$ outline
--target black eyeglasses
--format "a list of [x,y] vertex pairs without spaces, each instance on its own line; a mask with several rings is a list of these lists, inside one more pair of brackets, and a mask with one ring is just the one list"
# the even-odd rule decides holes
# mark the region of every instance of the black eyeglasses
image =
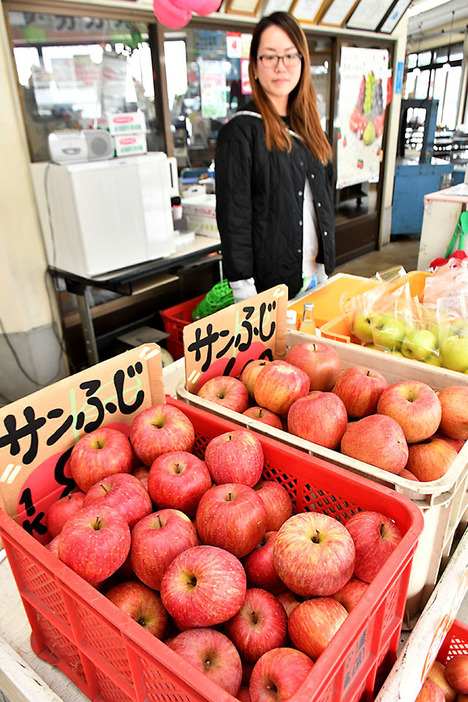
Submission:
[[276,67],[281,59],[287,68],[296,66],[300,63],[302,59],[302,55],[298,53],[294,53],[290,54],[287,54],[283,56],[279,56],[274,54],[265,54],[261,56],[257,56],[257,59],[260,60],[265,68],[271,68]]

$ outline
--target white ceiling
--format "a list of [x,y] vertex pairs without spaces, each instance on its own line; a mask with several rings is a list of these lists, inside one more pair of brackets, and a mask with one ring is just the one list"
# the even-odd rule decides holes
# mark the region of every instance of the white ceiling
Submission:
[[[451,0],[434,9],[408,18],[408,37],[413,39],[423,36],[441,34],[443,29],[445,33],[450,32],[453,17],[453,25],[457,30],[458,33],[464,33],[468,24],[468,0]],[[413,2],[411,7],[416,7],[420,2]]]

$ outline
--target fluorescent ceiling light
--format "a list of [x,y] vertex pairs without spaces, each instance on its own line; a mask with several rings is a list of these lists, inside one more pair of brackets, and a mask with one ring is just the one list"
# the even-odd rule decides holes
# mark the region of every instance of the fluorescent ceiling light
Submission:
[[451,0],[422,0],[416,4],[411,5],[408,11],[408,16],[411,17],[415,16],[424,12],[429,11],[449,2]]

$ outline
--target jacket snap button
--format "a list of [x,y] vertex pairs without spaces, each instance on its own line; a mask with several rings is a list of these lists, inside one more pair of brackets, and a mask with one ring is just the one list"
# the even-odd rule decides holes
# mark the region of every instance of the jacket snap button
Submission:
[[303,192],[302,191],[298,191],[298,196],[302,196]]
[[328,234],[327,230],[326,232],[325,230],[323,233],[324,236],[327,236]]
[[321,207],[322,206],[320,202],[318,202],[317,205],[319,207]]

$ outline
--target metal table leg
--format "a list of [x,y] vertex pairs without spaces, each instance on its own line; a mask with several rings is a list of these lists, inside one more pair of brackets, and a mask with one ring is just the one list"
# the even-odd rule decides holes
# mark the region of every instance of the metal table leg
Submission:
[[99,362],[99,358],[91,311],[91,306],[89,302],[89,294],[90,290],[88,286],[85,286],[83,290],[83,294],[77,294],[77,299],[83,334],[85,345],[85,350],[89,365],[94,365]]

